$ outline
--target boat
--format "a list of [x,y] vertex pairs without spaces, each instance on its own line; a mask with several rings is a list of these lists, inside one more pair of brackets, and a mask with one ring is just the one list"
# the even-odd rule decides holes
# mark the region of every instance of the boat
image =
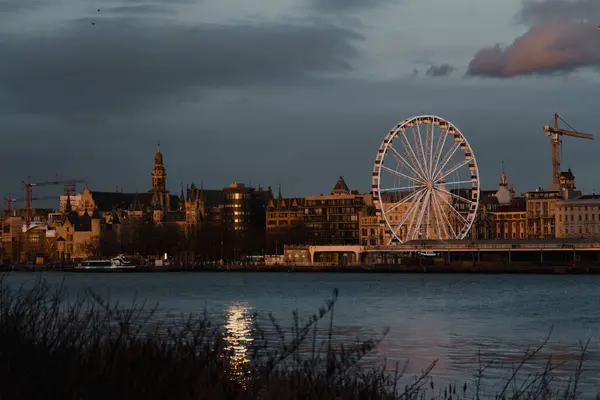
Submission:
[[124,255],[119,255],[115,257],[110,259],[102,259],[84,260],[77,264],[74,268],[76,270],[127,270],[134,269],[137,267],[129,261],[125,259]]

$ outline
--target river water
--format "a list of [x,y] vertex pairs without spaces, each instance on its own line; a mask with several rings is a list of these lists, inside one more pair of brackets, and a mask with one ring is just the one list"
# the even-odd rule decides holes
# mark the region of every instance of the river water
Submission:
[[[559,380],[574,370],[579,352],[579,341],[590,341],[583,377],[585,391],[590,394],[600,390],[600,276],[422,274],[270,273],[209,272],[203,273],[101,273],[41,273],[50,284],[64,283],[69,293],[90,289],[126,305],[145,300],[148,306],[158,305],[157,318],[166,319],[188,313],[201,314],[205,311],[218,320],[246,333],[251,322],[242,320],[256,310],[261,316],[271,313],[285,326],[290,324],[292,311],[297,309],[301,317],[307,317],[318,310],[337,288],[340,295],[335,307],[335,336],[339,342],[352,342],[357,336],[364,339],[379,336],[387,327],[390,331],[379,346],[375,358],[380,362],[409,361],[407,372],[416,374],[434,360],[439,360],[433,374],[438,385],[449,382],[472,384],[478,365],[478,351],[484,360],[493,359],[505,368],[489,370],[484,376],[496,386],[509,372],[506,368],[531,346],[538,346],[553,331],[542,355],[552,354],[554,360],[567,363],[556,371]],[[5,279],[12,284],[28,283],[40,278],[38,274],[11,272]]]

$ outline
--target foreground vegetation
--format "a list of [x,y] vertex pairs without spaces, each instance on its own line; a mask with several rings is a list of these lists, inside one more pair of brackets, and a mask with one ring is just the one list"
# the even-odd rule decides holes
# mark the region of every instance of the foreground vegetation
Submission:
[[[332,327],[337,291],[316,314],[303,322],[294,312],[290,335],[271,317],[272,329],[264,330],[255,323],[244,361],[235,356],[236,349],[224,337],[222,328],[213,324],[207,316],[186,319],[173,326],[157,326],[151,312],[137,305],[123,308],[91,293],[73,300],[67,298],[63,287],[53,288],[41,280],[28,289],[12,287],[3,279],[0,286],[0,399],[15,399],[60,398],[66,399],[259,399],[482,399],[481,386],[491,362],[481,363],[474,383],[437,388],[431,376],[435,363],[416,377],[405,377],[405,367],[398,365],[391,371],[384,367],[366,368],[360,364],[364,356],[373,351],[382,338],[358,342],[351,347],[335,346]],[[507,381],[494,397],[498,399],[594,398],[589,394],[582,395],[578,387],[588,345],[582,345],[580,358],[571,378],[559,391],[554,389],[553,371],[562,364],[554,364],[550,357],[536,374],[523,375],[522,370],[539,354],[545,343],[526,352],[519,363],[512,365]],[[325,324],[326,340],[318,340],[318,324]]]

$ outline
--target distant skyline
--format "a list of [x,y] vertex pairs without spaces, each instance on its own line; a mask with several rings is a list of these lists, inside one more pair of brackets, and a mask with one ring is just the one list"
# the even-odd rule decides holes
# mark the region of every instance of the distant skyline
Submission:
[[591,142],[566,137],[563,143],[563,170],[572,167],[578,187],[588,192],[600,190],[599,132],[595,116],[600,86],[600,0],[458,0],[451,3],[434,0],[229,0],[100,0],[0,0],[0,130],[3,139],[0,150],[3,166],[0,187],[20,197],[21,182],[30,174],[34,181],[52,180],[58,172],[62,178],[85,178],[92,190],[113,191],[117,185],[128,191],[149,191],[154,151],[159,140],[163,151],[169,191],[179,194],[180,184],[203,183],[206,188],[221,188],[233,181],[282,188],[285,197],[328,193],[341,174],[352,189],[368,192],[375,154],[386,133],[400,120],[418,114],[436,114],[453,122],[468,138],[479,164],[483,188],[497,188],[504,159],[509,182],[521,193],[551,182],[550,140],[542,130],[556,111],[580,132],[595,134],[598,140]]

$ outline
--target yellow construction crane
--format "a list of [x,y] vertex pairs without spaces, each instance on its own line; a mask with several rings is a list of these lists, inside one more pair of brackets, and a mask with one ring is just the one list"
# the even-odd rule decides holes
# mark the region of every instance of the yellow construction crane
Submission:
[[[552,183],[558,186],[560,175],[560,161],[561,151],[560,147],[562,141],[561,136],[569,136],[586,139],[595,140],[594,136],[590,134],[582,133],[576,131],[556,113],[554,115],[554,123],[553,127],[547,126],[549,125],[544,126],[544,130],[547,134],[547,136],[552,136]],[[558,128],[558,121],[559,119],[565,123],[572,130],[566,130]]]

